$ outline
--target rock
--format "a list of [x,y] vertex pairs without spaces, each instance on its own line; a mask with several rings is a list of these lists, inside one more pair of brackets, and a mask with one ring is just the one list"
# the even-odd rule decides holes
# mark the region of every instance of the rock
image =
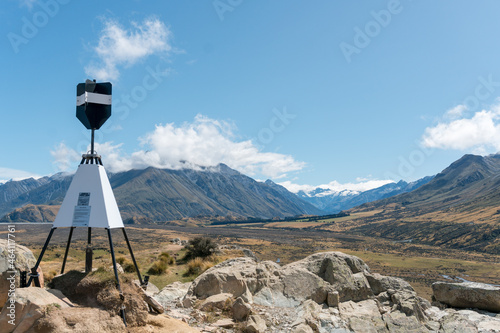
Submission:
[[[233,330],[240,329],[244,332],[293,332],[297,333],[368,332],[437,332],[441,333],[454,332],[500,332],[500,315],[467,310],[458,311],[451,309],[441,310],[418,296],[411,286],[403,280],[370,272],[368,267],[358,258],[334,252],[316,254],[294,263],[282,267],[270,261],[257,262],[248,258],[231,259],[208,270],[197,278],[192,284],[183,300],[186,306],[217,300],[216,295],[224,293],[221,297],[220,302],[232,296],[238,299],[231,306],[234,320],[243,320],[247,316],[246,326],[234,325]],[[223,329],[203,324],[204,331],[218,331]],[[190,324],[197,316],[182,309],[183,313],[191,315]],[[215,307],[217,313],[222,312]],[[208,312],[205,319],[209,320]]]
[[338,291],[329,291],[327,295],[327,303],[329,307],[337,307],[339,303],[339,295]]
[[35,332],[89,332],[111,333],[114,332],[124,332],[128,329],[125,326],[121,317],[112,315],[107,311],[95,308],[83,308],[79,307],[75,308],[58,309],[47,312],[44,317],[37,321],[35,325]]
[[244,299],[240,297],[233,303],[232,307],[233,319],[237,321],[243,321],[247,319],[250,314],[251,314],[252,310],[251,306],[243,300]]
[[415,292],[409,292],[405,290],[395,292],[395,293],[390,296],[393,303],[397,305],[399,310],[404,313],[408,316],[414,316],[420,321],[425,321],[426,317],[425,314],[425,310],[431,306],[429,302],[417,296]]
[[11,332],[15,328],[16,332],[25,332],[32,328],[37,320],[43,316],[47,308],[47,307],[60,308],[68,308],[69,306],[58,298],[44,289],[35,287],[16,289],[14,297],[7,302],[0,313],[0,332]]
[[[150,282],[148,282],[145,292],[149,295],[152,296],[160,292],[159,288],[157,286]],[[140,284],[139,280],[133,280],[133,283],[142,288],[142,287]]]
[[[122,266],[117,262],[116,264],[117,272],[120,274],[124,274],[124,270]],[[111,265],[106,268],[109,271],[114,272],[114,267],[115,266]]]
[[55,289],[47,289],[47,291],[57,297],[63,302],[69,306],[72,307],[76,306],[59,290]]
[[227,328],[231,328],[234,326],[234,322],[232,319],[224,318],[225,319],[220,319],[213,324],[214,326],[218,327]]
[[258,259],[255,255],[252,250],[245,248],[240,249],[242,250],[243,254],[247,257],[249,257],[255,260],[256,261],[258,261]]
[[177,301],[183,298],[186,294],[188,290],[191,283],[175,282],[165,287],[158,293],[154,294],[154,298],[161,304],[165,307],[169,304]]
[[155,299],[150,295],[145,292],[143,296],[144,296],[144,301],[155,311],[160,314],[164,313],[164,307]]
[[341,318],[348,322],[350,328],[356,332],[364,332],[379,331],[383,329],[386,325],[380,313],[375,300],[366,300],[358,302],[349,301],[340,303],[339,308]]
[[231,297],[232,299],[232,294],[226,293],[221,293],[223,294],[219,294],[211,296],[204,300],[202,304],[199,306],[200,310],[207,312],[208,311],[212,311],[215,309],[220,309],[220,310],[228,308],[232,305]]
[[290,264],[284,267],[296,268],[302,267],[321,278],[333,286],[339,293],[339,297],[340,301],[352,300],[357,301],[363,300],[371,297],[373,293],[367,280],[363,274],[369,273],[369,267],[360,259],[354,256],[347,255],[340,252],[327,252],[325,253],[319,253],[311,255],[302,260]]
[[227,260],[209,269],[195,279],[188,291],[187,296],[195,296],[202,299],[213,295],[224,293],[231,293],[235,298],[244,294],[247,289],[246,282],[244,276],[254,274],[255,270],[255,260],[245,257]]
[[244,332],[249,333],[262,333],[266,332],[267,327],[266,323],[264,319],[258,315],[250,315],[247,321],[246,327],[244,328]]
[[[35,266],[36,260],[32,252],[24,246],[11,242],[11,248],[9,248],[9,244],[7,239],[0,239],[0,307],[4,305],[7,300],[10,287],[11,287],[11,281],[13,281],[16,288],[20,286],[19,280],[21,271],[25,271],[30,272],[31,268]],[[8,261],[13,259],[9,258],[9,254],[12,254],[12,250],[14,250],[15,258],[13,263]],[[16,245],[12,249],[12,244]],[[41,274],[42,278],[43,274]]]
[[410,284],[402,279],[388,276],[383,276],[377,273],[365,273],[365,276],[374,294],[377,295],[390,289],[395,290],[401,290],[414,291]]
[[194,296],[202,299],[220,293],[230,293],[236,298],[241,296],[246,302],[279,307],[293,307],[308,299],[313,299],[320,304],[326,301],[326,291],[328,284],[318,276],[310,272],[304,267],[281,267],[275,263],[268,261],[258,262],[245,256],[244,258],[231,259],[209,269],[195,280],[188,291],[187,297]]
[[302,323],[292,329],[291,333],[314,333],[313,329],[311,327],[304,323]]
[[481,283],[467,282],[459,283],[437,282],[432,285],[434,298],[438,301],[453,307],[462,308],[475,308],[495,312],[500,312],[500,287]]

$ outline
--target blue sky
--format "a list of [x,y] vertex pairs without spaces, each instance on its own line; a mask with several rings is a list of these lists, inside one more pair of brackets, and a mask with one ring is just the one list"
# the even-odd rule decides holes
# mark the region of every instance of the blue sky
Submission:
[[412,180],[437,173],[466,153],[491,154],[500,149],[499,107],[500,77],[498,32],[500,3],[493,1],[314,1],[259,1],[237,0],[193,1],[140,1],[4,0],[0,6],[2,77],[0,84],[2,115],[0,180],[75,170],[81,153],[87,149],[90,135],[75,117],[76,85],[88,78],[113,82],[113,115],[95,137],[105,165],[112,171],[152,166],[177,168],[188,165],[210,165],[223,162],[257,179],[272,179],[294,190],[322,184],[332,188],[365,189],[391,180]]

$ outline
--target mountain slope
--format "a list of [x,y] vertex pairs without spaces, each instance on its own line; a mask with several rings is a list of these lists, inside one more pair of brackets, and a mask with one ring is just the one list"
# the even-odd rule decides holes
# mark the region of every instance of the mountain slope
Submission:
[[[110,182],[114,190],[115,196],[124,219],[131,217],[145,217],[157,221],[163,221],[201,215],[231,215],[262,218],[283,217],[305,214],[321,214],[322,212],[311,204],[304,202],[284,189],[264,183],[258,182],[220,163],[217,167],[204,168],[199,171],[188,169],[177,170],[149,168],[142,170],[133,170],[110,175]],[[10,211],[29,203],[36,205],[57,205],[61,203],[72,179],[69,175],[64,177],[51,177],[47,183],[37,187],[10,201],[12,207]],[[22,209],[6,216],[7,221],[14,219],[23,220]],[[33,207],[24,215],[30,218],[41,215],[33,214]]]
[[500,154],[487,156],[465,155],[435,176],[433,180],[413,191],[385,199],[368,203],[354,208],[350,211],[352,215],[363,215],[350,230],[352,232],[409,242],[413,241],[440,246],[500,254]]
[[474,202],[474,206],[487,206],[500,204],[489,199],[500,195],[500,154],[487,156],[466,155],[452,164],[436,176],[431,181],[412,192],[403,194],[383,200],[368,204],[369,206],[378,207],[384,206],[390,204],[400,204],[409,209],[417,209],[425,211],[441,210],[451,207],[455,207],[466,204],[468,206]]

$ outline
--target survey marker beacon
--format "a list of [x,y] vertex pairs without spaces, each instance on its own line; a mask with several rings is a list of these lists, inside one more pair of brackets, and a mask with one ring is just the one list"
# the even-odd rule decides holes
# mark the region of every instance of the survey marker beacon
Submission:
[[[119,280],[111,233],[111,229],[121,229],[131,255],[141,285],[145,287],[124,227],[122,219],[108,178],[102,163],[101,156],[94,151],[94,132],[100,128],[111,115],[111,99],[112,85],[108,82],[102,83],[88,80],[77,85],[77,99],[76,116],[86,128],[91,130],[91,148],[89,152],[82,155],[82,160],[74,176],[35,266],[32,270],[27,284],[28,288],[33,280],[35,286],[40,287],[37,270],[54,231],[59,227],[70,227],[68,239],[61,270],[63,275],[74,228],[79,227],[86,227],[88,231],[85,269],[86,273],[92,272],[92,251],[91,242],[92,228],[101,228],[107,231],[114,272],[121,299],[124,299]],[[121,315],[126,325],[124,306],[122,306]]]

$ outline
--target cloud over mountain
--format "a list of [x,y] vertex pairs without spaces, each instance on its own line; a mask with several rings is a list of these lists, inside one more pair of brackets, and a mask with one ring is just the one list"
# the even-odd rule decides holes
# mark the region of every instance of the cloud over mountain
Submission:
[[[202,166],[211,166],[223,163],[243,173],[251,176],[258,175],[274,178],[284,177],[287,173],[302,170],[306,163],[295,160],[292,156],[273,152],[262,152],[251,140],[239,141],[234,133],[236,129],[235,125],[226,121],[215,120],[202,115],[197,115],[193,122],[187,122],[178,126],[173,123],[156,125],[155,129],[138,139],[142,148],[130,154],[123,152],[122,144],[115,144],[111,142],[96,143],[96,149],[104,158],[106,166],[110,171],[115,172],[145,168],[149,166],[172,169],[191,168],[196,169]],[[75,158],[78,154],[61,143],[57,149],[66,153],[57,155],[56,151],[51,152],[62,171],[66,167],[75,162]],[[68,160],[63,160],[65,155]]]

